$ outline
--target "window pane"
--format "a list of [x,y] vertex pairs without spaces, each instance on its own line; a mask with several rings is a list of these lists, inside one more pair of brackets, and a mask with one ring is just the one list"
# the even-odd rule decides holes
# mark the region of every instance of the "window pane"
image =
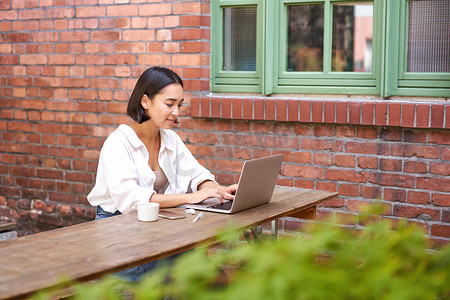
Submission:
[[324,5],[292,5],[288,7],[288,36],[287,71],[322,71],[323,67],[323,47],[324,9]]
[[410,0],[409,5],[408,36],[407,67],[407,72],[450,72],[450,0]]
[[333,24],[332,53],[332,71],[340,71],[371,72],[372,68],[372,50],[373,28],[373,3],[364,3],[358,2],[358,4],[333,4]]
[[223,44],[224,62],[223,69],[229,71],[256,71],[256,15],[257,11],[256,7],[234,7],[232,8],[224,8],[224,18],[223,35],[224,39]]

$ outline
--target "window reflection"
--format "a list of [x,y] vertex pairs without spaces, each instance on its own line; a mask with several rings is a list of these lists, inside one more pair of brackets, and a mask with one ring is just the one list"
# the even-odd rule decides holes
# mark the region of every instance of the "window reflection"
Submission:
[[333,4],[333,27],[332,50],[332,65],[331,70],[341,72],[345,71],[366,72],[371,72],[372,68],[372,50],[373,28],[373,3],[355,4]]
[[322,71],[323,67],[323,47],[324,9],[324,5],[292,5],[288,7],[288,46],[287,71]]

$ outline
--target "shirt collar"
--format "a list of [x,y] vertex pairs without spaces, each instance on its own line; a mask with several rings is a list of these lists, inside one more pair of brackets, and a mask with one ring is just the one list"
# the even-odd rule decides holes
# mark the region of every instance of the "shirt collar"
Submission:
[[128,140],[131,144],[133,147],[138,148],[145,144],[141,141],[134,130],[129,126],[125,124],[121,124],[120,126],[119,124],[118,130],[124,133]]
[[174,151],[176,148],[175,140],[170,138],[168,131],[169,130],[164,129],[160,129],[161,142],[161,146],[160,151],[162,151],[166,148],[169,150]]

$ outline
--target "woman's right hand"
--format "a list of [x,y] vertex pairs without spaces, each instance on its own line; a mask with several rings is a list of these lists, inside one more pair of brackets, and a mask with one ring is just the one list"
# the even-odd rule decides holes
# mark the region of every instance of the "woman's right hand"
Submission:
[[186,204],[196,204],[201,202],[209,198],[218,198],[222,203],[222,196],[217,188],[204,188],[194,193],[192,193],[186,194]]

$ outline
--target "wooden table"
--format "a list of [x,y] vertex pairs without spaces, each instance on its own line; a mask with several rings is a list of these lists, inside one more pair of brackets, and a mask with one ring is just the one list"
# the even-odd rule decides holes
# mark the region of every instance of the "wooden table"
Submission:
[[301,216],[304,212],[315,213],[314,209],[317,204],[338,195],[332,192],[276,186],[271,203],[234,214],[207,213],[196,223],[191,222],[195,216],[189,215],[184,219],[174,220],[160,219],[156,222],[138,222],[136,212],[49,231],[26,236],[0,243],[0,299],[24,297],[42,289],[56,286],[64,277],[79,281],[94,279],[114,272],[191,249],[202,243],[212,239],[220,230],[232,224],[239,228],[250,228],[286,216]]

